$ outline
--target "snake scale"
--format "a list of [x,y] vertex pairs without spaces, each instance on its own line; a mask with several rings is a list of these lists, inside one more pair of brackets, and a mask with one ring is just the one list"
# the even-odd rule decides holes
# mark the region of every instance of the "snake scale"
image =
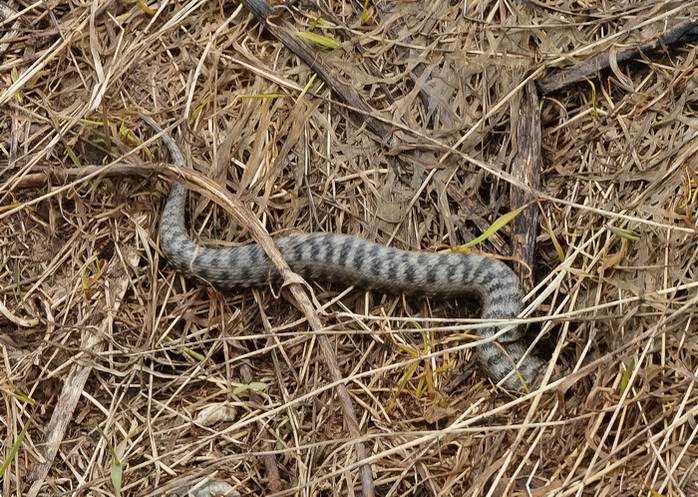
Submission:
[[[482,319],[496,321],[517,316],[521,305],[521,291],[517,275],[501,261],[477,254],[413,252],[391,248],[351,236],[326,233],[312,233],[278,239],[274,242],[291,269],[309,280],[336,281],[390,293],[429,297],[474,296],[480,300]],[[279,274],[262,248],[257,244],[225,249],[209,249],[196,244],[189,237],[185,222],[188,189],[179,182],[174,182],[161,216],[159,231],[161,250],[178,272],[191,279],[206,282],[222,290],[239,290],[267,285],[278,280]],[[519,389],[524,383],[530,387],[545,364],[542,360],[526,353],[526,347],[520,340],[523,332],[519,327],[508,330],[496,340],[478,345],[476,349],[479,367],[493,380],[510,389]],[[175,142],[152,119],[139,115],[164,141],[175,165],[185,166],[184,157]],[[500,330],[498,326],[477,329],[481,337],[490,338]]]

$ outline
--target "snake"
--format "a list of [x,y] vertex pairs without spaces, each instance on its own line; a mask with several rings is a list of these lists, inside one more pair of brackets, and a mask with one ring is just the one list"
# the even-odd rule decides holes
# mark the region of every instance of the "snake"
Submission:
[[[532,387],[546,363],[535,355],[527,353],[522,327],[506,323],[519,314],[522,302],[522,292],[517,274],[502,261],[477,253],[442,252],[438,253],[401,250],[344,234],[316,232],[279,238],[274,243],[291,269],[307,280],[339,282],[385,293],[434,298],[467,296],[479,300],[482,320],[497,323],[477,329],[480,340],[475,348],[479,368],[493,381],[508,389],[515,390]],[[195,243],[189,236],[185,219],[189,190],[183,183],[174,181],[160,217],[159,229],[160,247],[169,263],[186,278],[209,284],[222,291],[238,291],[278,283],[280,274],[260,245],[252,244],[229,248],[208,248]],[[149,117],[139,113],[140,118],[157,133],[168,149],[173,165],[183,168],[186,164],[183,154],[173,139]]]

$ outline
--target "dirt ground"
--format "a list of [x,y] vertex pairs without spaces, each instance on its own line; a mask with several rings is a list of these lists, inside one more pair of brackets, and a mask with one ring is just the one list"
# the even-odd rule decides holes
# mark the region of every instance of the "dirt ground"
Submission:
[[[161,496],[209,479],[227,482],[242,495],[369,496],[368,472],[379,496],[698,496],[698,77],[695,41],[622,60],[616,55],[697,17],[698,1],[528,2],[487,1],[279,2],[266,30],[244,2],[7,1],[0,4],[0,464],[2,496],[96,495]],[[247,226],[257,221],[274,237],[317,231],[345,233],[399,248],[429,251],[459,246],[487,233],[475,250],[503,258],[519,270],[526,290],[524,319],[536,353],[552,361],[564,375],[523,392],[504,391],[479,372],[473,359],[478,306],[462,301],[410,299],[326,282],[309,282],[310,317],[293,290],[269,287],[227,295],[179,276],[158,250],[158,219],[174,173],[167,150],[137,113],[150,115],[176,139],[190,167],[231,194],[248,212],[235,218],[224,209],[225,195],[207,188],[191,197],[192,238],[210,247],[229,247],[253,241]],[[516,166],[521,144],[536,144],[515,131],[531,117],[520,112],[526,88],[601,55],[606,53],[611,68],[555,91],[538,93],[542,158],[533,171],[540,185],[528,188]],[[515,207],[522,192],[534,200],[525,212],[533,216],[487,231]],[[316,61],[304,61],[276,38],[279,31],[304,43]],[[336,84],[353,90],[359,103],[347,101]],[[330,67],[335,84],[308,63]],[[517,241],[532,260],[511,252]]]

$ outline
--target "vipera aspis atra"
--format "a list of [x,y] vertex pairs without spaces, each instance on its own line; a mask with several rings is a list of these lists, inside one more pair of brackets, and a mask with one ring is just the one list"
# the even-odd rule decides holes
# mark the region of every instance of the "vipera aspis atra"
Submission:
[[[481,303],[481,317],[485,320],[499,321],[517,316],[521,305],[521,291],[518,277],[507,265],[493,258],[471,253],[429,253],[399,250],[351,236],[327,233],[311,233],[278,239],[274,242],[292,270],[309,280],[336,281],[391,293],[430,297],[475,296]],[[189,237],[185,222],[185,209],[189,190],[179,182],[174,182],[161,216],[159,231],[161,248],[171,264],[186,277],[206,282],[222,290],[239,290],[267,285],[279,278],[277,271],[259,244],[223,249],[209,249],[196,244]],[[525,355],[526,347],[521,341],[522,329],[514,327],[493,341],[478,345],[476,349],[479,366],[495,382],[503,381],[503,386],[512,389],[521,388],[521,378],[528,387],[533,384],[546,363],[532,354]],[[148,117],[141,115],[142,119],[160,135],[169,150],[174,165],[185,166],[184,157],[173,139]],[[502,326],[478,328],[478,335],[490,339]]]

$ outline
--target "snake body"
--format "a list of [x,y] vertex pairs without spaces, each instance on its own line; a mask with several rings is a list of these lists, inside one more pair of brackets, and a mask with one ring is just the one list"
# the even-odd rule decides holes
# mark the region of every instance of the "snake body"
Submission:
[[[325,233],[311,233],[277,239],[275,244],[292,270],[307,279],[340,282],[390,293],[430,297],[474,296],[480,300],[482,319],[495,321],[515,317],[520,309],[522,296],[517,275],[501,261],[477,254],[413,252],[391,248],[351,236]],[[168,260],[180,273],[189,278],[206,282],[222,290],[243,289],[264,286],[279,279],[279,274],[262,248],[257,244],[225,249],[209,249],[196,244],[190,239],[185,222],[188,189],[179,182],[174,182],[161,216],[159,231],[161,248]],[[538,358],[526,353],[526,347],[520,340],[523,331],[515,327],[505,332],[497,340],[481,344],[476,347],[479,366],[494,381],[510,389],[519,389],[522,385],[521,380],[530,387],[545,364]],[[184,166],[184,159],[176,143],[151,120],[141,114],[142,119],[158,133],[168,148],[174,164]],[[488,326],[477,330],[481,338],[492,338],[502,326]]]

